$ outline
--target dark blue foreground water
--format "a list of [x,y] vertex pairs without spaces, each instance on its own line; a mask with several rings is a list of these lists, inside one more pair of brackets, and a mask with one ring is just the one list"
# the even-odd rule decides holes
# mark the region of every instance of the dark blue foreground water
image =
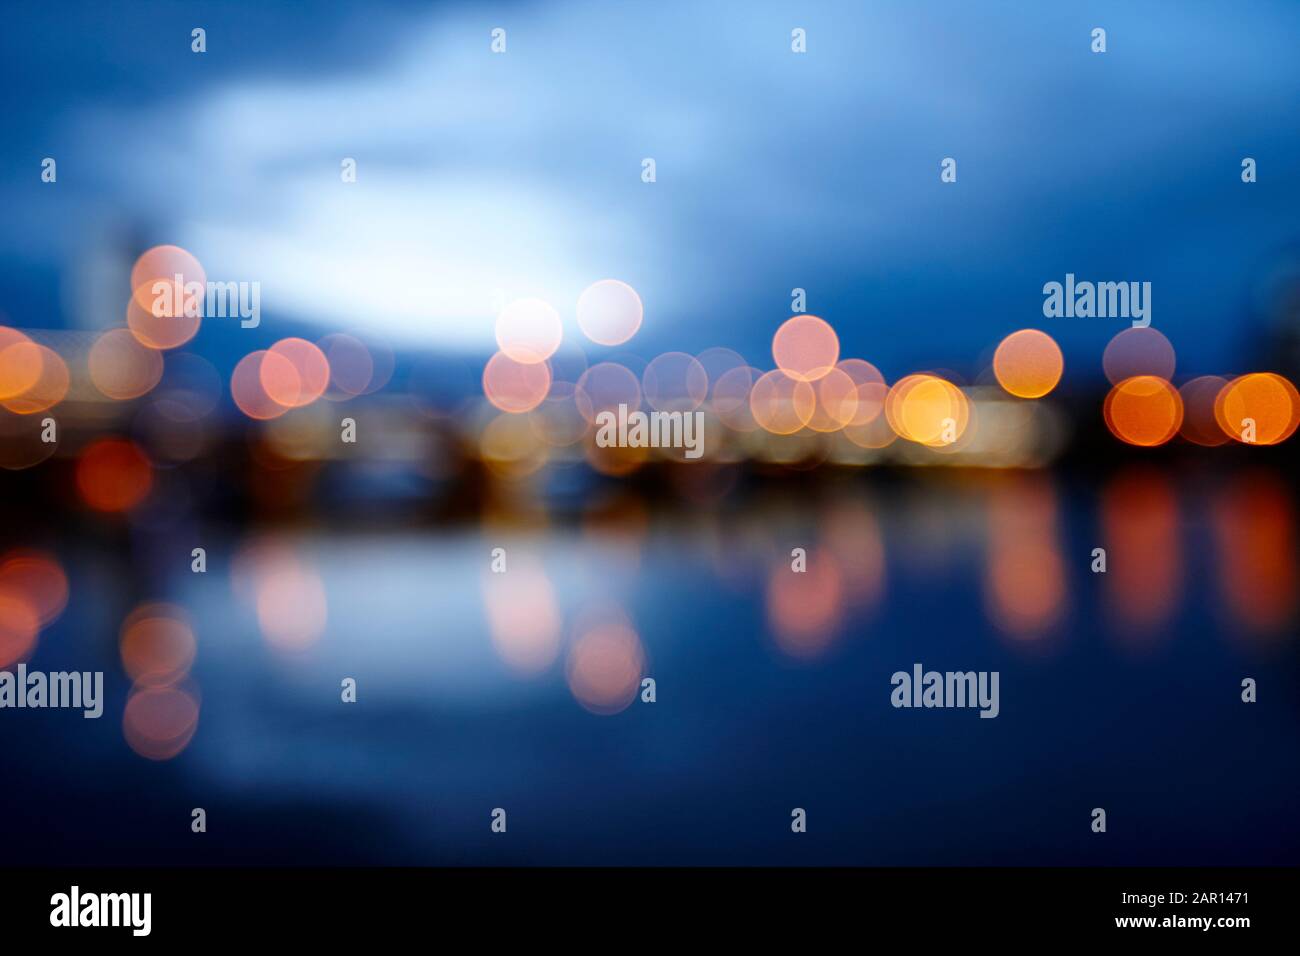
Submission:
[[[1290,487],[1275,473],[1198,477],[1142,472],[1075,486],[1043,476],[995,481],[923,476],[890,486],[854,479],[812,492],[790,485],[748,495],[744,506],[667,510],[616,498],[533,530],[281,531],[276,538],[319,576],[328,599],[328,625],[312,647],[287,654],[268,644],[252,608],[232,593],[231,563],[249,536],[207,528],[208,574],[189,573],[189,539],[153,538],[145,556],[50,539],[72,582],[69,609],[43,636],[30,668],[106,670],[107,708],[98,722],[69,711],[1,711],[0,863],[797,864],[1299,864],[1300,698],[1294,625],[1295,523]],[[191,675],[203,702],[194,740],[175,760],[153,763],[128,748],[121,723],[129,684],[117,657],[117,626],[139,599],[174,600],[192,613],[200,649]],[[845,593],[833,639],[803,655],[773,627],[767,592],[798,546],[824,561],[837,527],[849,542],[878,532],[880,593]],[[557,660],[536,676],[515,674],[493,650],[481,590],[492,547],[540,558],[567,628]],[[569,626],[588,603],[622,606],[642,639],[658,699],[600,717],[579,706],[564,677]],[[918,663],[933,669],[1000,672],[1000,716],[981,720],[974,709],[893,709],[889,675]],[[1057,599],[1021,602],[1058,622],[1030,635],[1009,632],[990,582],[994,566],[1023,545],[1034,561],[1009,577],[1034,598],[1054,560],[1063,572]],[[340,702],[341,678],[357,679],[358,703]],[[208,833],[190,833],[191,808],[207,810]],[[1108,573],[1090,571],[1095,546],[1108,547]],[[1258,680],[1258,703],[1241,702],[1242,678]],[[790,832],[794,807],[807,810],[808,833]],[[508,810],[507,833],[489,831],[495,807]],[[1090,831],[1094,807],[1107,809],[1107,833]],[[1141,553],[1144,570],[1124,565],[1120,552]],[[1174,524],[1149,518],[1171,506]]]

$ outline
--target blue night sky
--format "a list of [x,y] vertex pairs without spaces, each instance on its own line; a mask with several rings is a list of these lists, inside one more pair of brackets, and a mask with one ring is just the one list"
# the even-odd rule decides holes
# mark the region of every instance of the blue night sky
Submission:
[[[19,327],[101,326],[120,322],[130,260],[147,245],[172,241],[195,251],[213,278],[261,281],[266,322],[374,329],[400,346],[485,357],[491,349],[495,294],[545,296],[559,307],[574,335],[573,302],[588,282],[613,276],[635,285],[647,306],[638,352],[727,346],[768,367],[770,335],[788,314],[791,288],[808,289],[808,307],[840,330],[844,354],[871,358],[892,378],[918,367],[947,367],[969,376],[1002,334],[1033,324],[1061,340],[1076,383],[1100,376],[1099,353],[1123,319],[1043,319],[1041,286],[1072,271],[1081,279],[1151,281],[1154,323],[1179,349],[1179,374],[1241,371],[1267,339],[1269,277],[1297,259],[1296,103],[1300,101],[1300,5],[1285,2],[1221,3],[659,3],[638,18],[606,2],[414,5],[356,2],[312,5],[87,3],[56,11],[32,3],[0,33],[0,89],[6,133],[0,140],[0,309]],[[39,182],[42,157],[58,158],[58,184]],[[508,54],[491,55],[489,31],[507,28]],[[958,183],[940,184],[939,161],[958,159]],[[1108,53],[1089,52],[1092,27],[1108,29]],[[208,53],[190,53],[191,27],[207,29]],[[1239,181],[1243,156],[1258,160],[1259,183]],[[790,53],[792,27],[807,29],[808,54]],[[358,183],[340,183],[341,158],[358,160]],[[656,159],[658,182],[641,183],[642,158]]]

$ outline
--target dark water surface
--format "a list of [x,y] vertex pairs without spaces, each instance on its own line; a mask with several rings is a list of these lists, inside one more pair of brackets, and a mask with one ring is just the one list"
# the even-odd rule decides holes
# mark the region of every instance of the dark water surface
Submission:
[[[535,522],[375,534],[323,528],[248,535],[207,531],[208,573],[189,573],[189,539],[158,532],[131,555],[84,543],[39,541],[60,558],[71,582],[68,610],[42,637],[29,668],[105,670],[105,716],[85,721],[77,711],[0,711],[4,863],[142,863],[159,862],[549,864],[1294,864],[1300,862],[1295,520],[1293,487],[1272,471],[1190,477],[1140,468],[1080,486],[1042,475],[920,478],[901,486],[852,481],[808,491],[791,485],[749,495],[744,506],[665,510],[625,497],[589,500],[576,514]],[[187,688],[202,704],[194,736],[173,760],[149,761],[128,747],[122,720],[130,684],[118,655],[118,625],[137,602],[165,599],[188,609],[199,648]],[[592,608],[621,618],[636,633],[658,698],[599,715],[581,704],[566,662]],[[890,676],[919,662],[927,669],[1000,672],[1000,716],[981,720],[976,709],[894,709]],[[512,621],[537,640],[512,645],[499,620]],[[789,568],[793,547],[808,550],[808,572],[798,577]],[[496,546],[513,562],[495,579],[488,569]],[[193,807],[207,810],[208,832],[190,833]],[[507,834],[490,832],[492,809],[507,810]],[[792,809],[807,810],[808,833],[791,833]],[[305,627],[318,595],[324,599],[323,627]],[[1258,703],[1241,702],[1241,681],[1258,681]],[[357,680],[357,703],[340,701],[343,678]],[[1108,811],[1106,834],[1089,829],[1095,807]],[[1107,548],[1107,573],[1092,573],[1095,547]],[[168,568],[145,581],[136,567]]]

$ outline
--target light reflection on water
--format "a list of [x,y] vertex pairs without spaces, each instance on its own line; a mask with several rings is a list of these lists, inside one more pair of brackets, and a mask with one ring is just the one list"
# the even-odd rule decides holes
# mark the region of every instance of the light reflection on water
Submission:
[[[6,713],[0,737],[34,772],[26,789],[4,793],[8,813],[54,801],[71,779],[84,795],[139,794],[134,814],[93,799],[67,822],[81,859],[123,862],[213,852],[160,829],[156,818],[202,806],[230,828],[221,849],[230,860],[496,863],[669,862],[1011,863],[1300,861],[1300,830],[1287,801],[1297,785],[1295,643],[1297,573],[1293,499],[1285,484],[1265,473],[1184,482],[1139,468],[1082,490],[1034,473],[872,488],[853,483],[804,496],[754,495],[750,507],[682,513],[600,502],[581,517],[450,532],[271,532],[209,543],[210,572],[173,574],[154,596],[188,608],[198,646],[191,673],[202,709],[189,746],[161,765],[142,760],[122,739],[122,716],[130,681],[99,644],[117,626],[106,619],[125,566],[84,553],[69,565],[70,613],[42,636],[31,667],[103,667],[110,690],[105,719],[86,729],[56,714]],[[918,662],[931,669],[1001,671],[1001,717],[979,721],[971,711],[896,711],[888,705],[890,674]],[[1125,823],[1107,848],[1087,841],[1087,811],[1100,804]],[[510,842],[489,843],[488,813],[499,805],[511,813]],[[786,821],[794,805],[811,810],[807,840],[790,844]],[[1260,704],[1240,703],[1240,680],[1260,682]],[[637,672],[656,681],[656,702],[642,703]],[[357,703],[340,701],[342,679],[356,679]],[[791,571],[793,549],[806,550],[807,572]],[[1106,548],[1107,572],[1092,573],[1096,547]],[[493,574],[493,548],[503,548],[507,572]]]

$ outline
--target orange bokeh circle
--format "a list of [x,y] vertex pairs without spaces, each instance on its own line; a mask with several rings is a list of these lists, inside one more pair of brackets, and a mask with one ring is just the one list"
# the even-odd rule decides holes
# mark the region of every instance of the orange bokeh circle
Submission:
[[1146,447],[1156,446],[1166,443],[1178,432],[1183,420],[1183,405],[1180,393],[1165,379],[1157,376],[1143,375],[1127,379],[1114,386],[1105,399],[1103,413],[1106,424],[1114,435],[1129,444]]

